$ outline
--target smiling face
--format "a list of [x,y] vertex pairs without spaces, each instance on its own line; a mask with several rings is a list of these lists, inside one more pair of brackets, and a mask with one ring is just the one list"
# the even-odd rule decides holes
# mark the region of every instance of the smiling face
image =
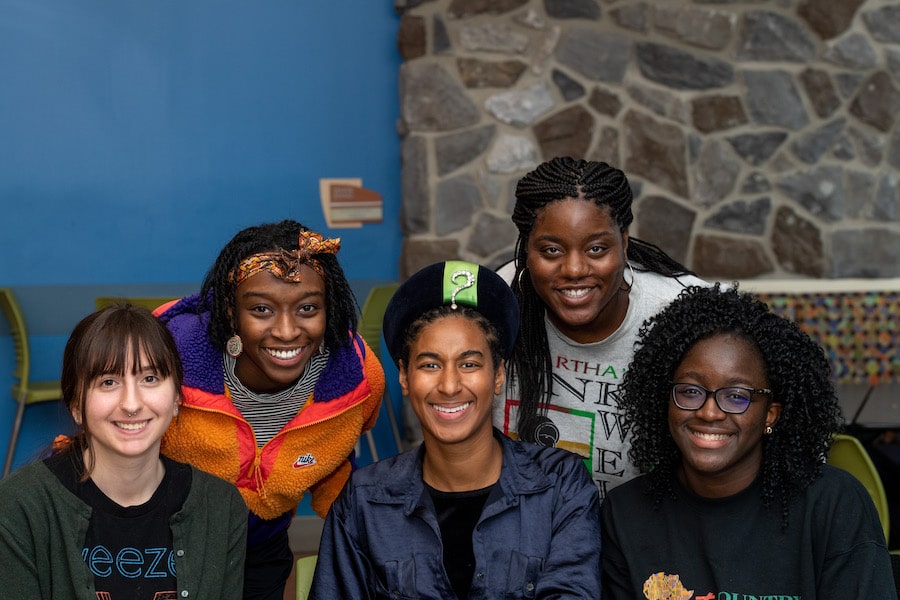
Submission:
[[610,216],[608,208],[597,206],[594,201],[570,198],[550,203],[538,215],[527,242],[527,268],[537,294],[547,306],[550,320],[563,334],[579,343],[588,343],[603,340],[615,331],[624,319],[628,305],[628,295],[624,282],[628,233],[623,233]]
[[[179,393],[172,378],[163,378],[151,366],[143,353],[135,372],[128,370],[123,374],[109,373],[100,375],[89,384],[85,394],[84,426],[91,434],[89,443],[98,469],[124,458],[145,458],[154,461],[158,459],[161,438],[177,411]],[[72,406],[72,416],[79,423],[82,418],[80,407]],[[131,364],[131,357],[127,356],[126,364]]]
[[[762,441],[765,428],[774,425],[781,412],[781,404],[771,402],[771,395],[753,394],[751,403],[743,414],[728,414],[720,409],[711,395],[697,411],[679,409],[669,396],[669,430],[682,454],[683,480],[687,487],[699,495],[707,497],[723,497],[732,495],[744,489],[752,483],[760,468],[763,450]],[[673,375],[673,381],[696,384],[710,390],[731,386],[760,389],[769,387],[762,356],[756,346],[746,339],[728,334],[720,334],[696,343],[686,354]]]
[[310,359],[323,343],[326,329],[326,297],[324,279],[307,266],[302,265],[302,283],[285,282],[268,271],[263,271],[241,283],[235,293],[236,314],[234,320],[243,345],[243,353],[237,358],[235,370],[237,376],[246,387],[255,393],[274,393],[288,388],[298,380]]
[[494,369],[491,352],[484,330],[474,321],[466,317],[450,315],[426,324],[411,343],[408,364],[401,363],[399,374],[402,393],[409,398],[411,405],[421,424],[426,445],[436,444],[455,444],[472,441],[493,444],[491,405],[494,395],[500,392],[504,382],[504,368],[502,363]]

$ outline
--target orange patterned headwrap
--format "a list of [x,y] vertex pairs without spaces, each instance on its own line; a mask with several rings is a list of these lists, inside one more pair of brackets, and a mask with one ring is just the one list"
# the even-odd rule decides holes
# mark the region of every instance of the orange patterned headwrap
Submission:
[[238,285],[249,278],[263,271],[267,271],[287,282],[298,283],[302,282],[301,271],[301,265],[306,264],[322,277],[325,278],[325,272],[319,261],[312,257],[316,254],[336,254],[340,248],[340,238],[324,238],[321,234],[308,230],[300,231],[297,250],[290,250],[280,249],[276,251],[254,254],[242,260],[237,268],[229,273],[228,282]]

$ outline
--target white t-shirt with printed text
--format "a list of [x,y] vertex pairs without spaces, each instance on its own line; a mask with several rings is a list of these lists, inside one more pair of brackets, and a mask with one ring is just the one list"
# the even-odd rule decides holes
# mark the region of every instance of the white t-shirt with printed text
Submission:
[[[608,490],[635,477],[639,472],[628,460],[628,432],[622,427],[622,416],[618,404],[618,395],[623,376],[632,358],[641,324],[667,305],[686,287],[693,285],[710,285],[697,277],[685,275],[675,278],[644,271],[634,271],[636,279],[629,293],[629,306],[624,320],[618,329],[604,340],[580,345],[564,335],[545,317],[545,324],[552,363],[552,397],[546,420],[538,429],[538,439],[543,444],[567,449],[583,457],[603,500]],[[516,425],[519,397],[514,383],[510,389],[504,388],[503,393],[494,399],[493,424],[510,437],[517,439]]]

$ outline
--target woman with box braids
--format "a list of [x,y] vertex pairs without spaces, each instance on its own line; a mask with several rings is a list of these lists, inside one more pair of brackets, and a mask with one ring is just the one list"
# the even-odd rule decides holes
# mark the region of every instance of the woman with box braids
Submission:
[[618,385],[631,357],[633,345],[639,325],[671,301],[685,285],[704,283],[656,246],[630,236],[632,193],[625,173],[605,163],[558,156],[539,166],[519,180],[512,219],[519,232],[515,250],[515,275],[505,274],[519,300],[522,326],[509,368],[510,376],[505,398],[495,404],[494,423],[506,433],[531,442],[566,448],[583,455],[601,492],[637,474],[626,459],[626,431],[620,427],[616,398]]

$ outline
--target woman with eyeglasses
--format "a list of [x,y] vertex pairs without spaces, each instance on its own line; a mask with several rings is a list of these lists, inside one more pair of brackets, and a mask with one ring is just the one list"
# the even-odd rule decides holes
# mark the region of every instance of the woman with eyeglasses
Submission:
[[620,402],[633,440],[629,456],[644,474],[610,492],[602,506],[603,590],[605,599],[736,598],[896,598],[889,555],[877,512],[865,488],[850,474],[823,463],[831,439],[840,427],[840,411],[830,377],[830,366],[822,349],[793,323],[770,312],[767,305],[740,291],[715,287],[691,287],[641,328],[639,345],[624,380]]

